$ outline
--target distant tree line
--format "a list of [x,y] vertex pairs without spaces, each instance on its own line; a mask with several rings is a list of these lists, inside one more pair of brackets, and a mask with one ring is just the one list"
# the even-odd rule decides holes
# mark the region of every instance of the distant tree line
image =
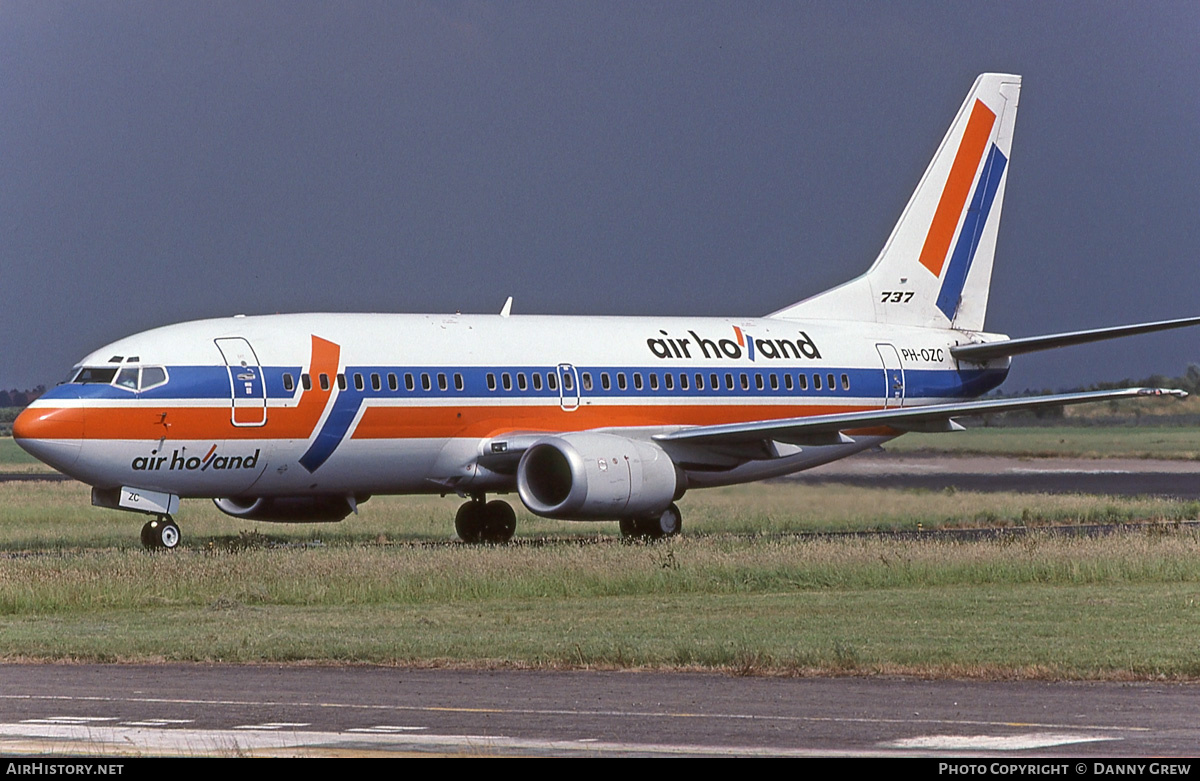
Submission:
[[8,390],[0,389],[0,407],[24,407],[42,395],[46,390],[45,385],[38,385],[36,388],[23,390],[14,389]]
[[1154,374],[1147,378],[1135,381],[1127,378],[1116,382],[1095,383],[1088,390],[1104,390],[1128,387],[1150,387],[1182,389],[1192,396],[1200,392],[1200,365],[1190,364],[1182,377],[1169,377],[1159,374]]

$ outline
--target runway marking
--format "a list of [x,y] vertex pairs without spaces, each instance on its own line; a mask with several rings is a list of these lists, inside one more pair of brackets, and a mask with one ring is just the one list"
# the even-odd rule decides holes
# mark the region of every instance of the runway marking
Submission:
[[247,725],[238,725],[231,728],[238,730],[272,730],[295,729],[311,726],[311,723],[285,722],[268,722],[266,723]]
[[960,735],[933,735],[895,740],[879,744],[886,747],[906,749],[927,749],[969,751],[1009,751],[1028,750],[1079,743],[1109,741],[1119,739],[1114,737],[1040,732],[1020,735],[997,736],[981,735],[968,736]]
[[51,716],[46,718],[22,720],[21,723],[34,724],[53,724],[84,725],[94,723],[110,721],[118,721],[117,717],[94,717],[72,716]]
[[350,728],[346,732],[355,733],[366,733],[385,734],[422,731],[429,729],[423,726],[405,726],[383,725],[376,726],[357,728]]
[[184,729],[160,730],[114,726],[54,724],[0,724],[0,745],[7,756],[16,753],[43,753],[50,749],[57,755],[210,756],[305,756],[344,755],[354,751],[450,752],[472,756],[484,754],[532,756],[543,755],[616,754],[642,756],[865,756],[873,755],[896,756],[896,750],[828,750],[782,747],[636,743],[515,738],[501,735],[342,733],[337,732],[254,730],[243,731]]
[[120,721],[119,724],[123,726],[159,727],[171,727],[172,725],[193,723],[194,719],[145,719],[136,721]]
[[512,708],[463,708],[440,706],[341,703],[336,702],[135,697],[0,694],[0,700],[137,703],[180,705],[207,705],[278,708],[324,708],[336,710],[408,713],[484,713],[518,716],[524,715],[547,716],[584,716],[620,718],[664,718],[771,721],[785,723],[925,724],[985,727],[1009,727],[1018,726],[1051,730],[1087,730],[1093,732],[1150,732],[1148,727],[1093,724],[1068,724],[1029,722],[1018,724],[1008,721],[960,719],[840,717],[799,716],[741,713],[704,713],[661,711]]

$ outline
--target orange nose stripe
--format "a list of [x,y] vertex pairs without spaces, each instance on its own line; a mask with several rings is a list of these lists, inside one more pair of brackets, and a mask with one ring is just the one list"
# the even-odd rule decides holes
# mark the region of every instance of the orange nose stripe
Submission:
[[13,437],[17,439],[48,439],[77,440],[82,439],[84,428],[84,409],[75,407],[67,408],[30,408],[20,413],[13,425]]

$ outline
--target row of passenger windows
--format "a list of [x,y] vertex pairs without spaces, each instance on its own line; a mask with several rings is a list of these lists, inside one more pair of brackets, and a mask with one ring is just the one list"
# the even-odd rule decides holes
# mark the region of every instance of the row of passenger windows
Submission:
[[[699,373],[615,372],[615,387],[619,390],[672,390],[731,390],[766,390],[807,391],[811,385],[813,390],[838,390],[849,391],[850,383],[848,374],[795,373]],[[490,372],[486,376],[487,390],[526,391],[558,391],[558,374],[554,372],[543,373],[535,372],[498,373]],[[415,392],[418,380],[423,391],[432,391],[435,380],[439,391],[448,391],[452,380],[455,391],[464,391],[465,385],[462,373],[424,373],[404,373],[403,378],[405,390]],[[377,373],[366,375],[354,372],[352,379],[355,390],[365,391],[368,381],[373,392],[383,390],[384,377]],[[583,392],[592,392],[594,388],[593,373],[585,371],[578,374]],[[599,372],[600,389],[608,391],[614,387],[614,374]],[[400,380],[396,373],[386,373],[386,381],[389,391],[399,391]],[[290,393],[295,389],[295,377],[290,373],[283,373],[283,388]],[[331,390],[330,375],[322,373],[316,377],[321,391]],[[574,376],[565,372],[562,376],[563,391],[574,391]],[[301,387],[306,391],[312,389],[312,380],[309,374],[299,374]],[[339,373],[334,377],[340,390],[346,390],[348,386],[347,375]]]
[[[407,391],[415,391],[419,375],[421,388],[426,391],[432,390],[435,376],[438,389],[443,392],[449,390],[451,380],[445,372],[434,375],[427,373],[413,374],[407,372],[404,376],[404,386]],[[353,373],[352,378],[355,389],[359,391],[365,390],[368,380],[362,373]],[[380,391],[383,387],[383,377],[378,373],[370,373],[369,380],[371,390]],[[387,373],[386,378],[387,386],[390,391],[399,391],[399,377],[394,373]],[[330,375],[322,373],[316,376],[321,391],[330,391]],[[290,392],[295,389],[295,377],[290,373],[285,372],[283,376],[283,384],[286,391]],[[313,383],[309,374],[303,373],[299,375],[301,387],[306,391],[312,389]],[[465,387],[463,376],[455,372],[452,376],[455,391],[463,391]],[[347,375],[340,373],[334,376],[339,390],[346,390],[348,386]]]
[[[809,375],[802,373],[746,373],[669,373],[615,372],[615,387],[622,392],[631,387],[638,392],[646,388],[652,391],[665,390],[719,390],[750,389],[779,391],[781,387],[788,391],[809,389]],[[840,378],[840,388],[847,392],[850,388],[849,376],[843,373],[838,377],[833,373],[812,373],[810,386],[815,390],[836,390]],[[593,373],[585,371],[578,374],[583,392],[591,392],[594,388]],[[612,390],[614,375],[602,371],[599,375],[599,386],[604,391]],[[506,372],[499,375],[503,390],[512,390],[514,377]],[[523,392],[528,387],[523,371],[516,374],[516,387]],[[541,374],[531,373],[532,390],[541,390]],[[573,390],[573,378],[571,374],[563,374],[563,390]],[[548,389],[555,390],[556,373],[547,373],[546,378]],[[496,376],[490,372],[487,376],[488,390],[496,390]]]

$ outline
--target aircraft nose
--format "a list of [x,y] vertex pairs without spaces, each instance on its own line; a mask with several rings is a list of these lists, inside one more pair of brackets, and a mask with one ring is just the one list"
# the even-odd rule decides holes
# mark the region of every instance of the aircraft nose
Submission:
[[65,471],[74,465],[80,453],[84,431],[84,409],[80,407],[59,407],[41,406],[36,403],[19,414],[13,425],[13,437],[17,444],[36,458],[57,469]]

